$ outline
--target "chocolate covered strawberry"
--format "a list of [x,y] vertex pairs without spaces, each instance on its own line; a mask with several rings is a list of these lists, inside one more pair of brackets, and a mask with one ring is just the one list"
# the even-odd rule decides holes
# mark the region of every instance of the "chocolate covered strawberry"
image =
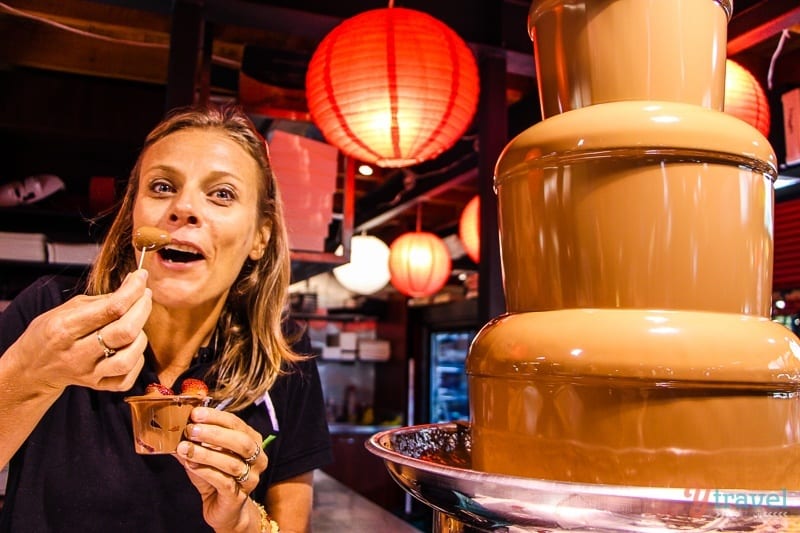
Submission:
[[186,378],[182,383],[181,390],[181,394],[199,396],[203,397],[207,396],[209,389],[205,382],[199,379],[193,378]]
[[175,394],[170,388],[163,385],[159,383],[151,383],[146,386],[145,391],[146,395],[157,395],[171,396]]

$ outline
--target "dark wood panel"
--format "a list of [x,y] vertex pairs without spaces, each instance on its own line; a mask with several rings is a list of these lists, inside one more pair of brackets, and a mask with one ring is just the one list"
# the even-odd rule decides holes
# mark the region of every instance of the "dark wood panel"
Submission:
[[384,508],[396,514],[402,512],[404,501],[404,492],[397,483],[392,480],[382,460],[366,450],[365,443],[369,435],[354,433],[346,433],[332,435],[334,459],[333,463],[323,468],[324,471],[342,483]]

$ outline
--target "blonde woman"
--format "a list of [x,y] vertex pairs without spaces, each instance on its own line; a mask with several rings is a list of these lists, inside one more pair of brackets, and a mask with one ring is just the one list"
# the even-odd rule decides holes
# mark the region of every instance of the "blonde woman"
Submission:
[[[0,531],[264,532],[279,524],[282,532],[308,531],[312,499],[312,471],[332,460],[319,375],[305,338],[283,317],[290,274],[289,255],[280,199],[264,142],[247,117],[236,107],[179,109],[155,128],[147,138],[96,263],[84,282],[58,277],[43,278],[21,293],[0,317],[0,464],[10,463],[6,501],[0,516]],[[175,455],[140,455],[134,452],[129,407],[122,398],[142,394],[151,382],[176,389],[187,377],[205,380],[218,408],[196,407]],[[172,243],[157,251],[144,253],[143,268],[137,268],[142,252],[132,246],[133,231],[146,225],[170,233]],[[261,446],[270,434],[277,437],[265,450]]]

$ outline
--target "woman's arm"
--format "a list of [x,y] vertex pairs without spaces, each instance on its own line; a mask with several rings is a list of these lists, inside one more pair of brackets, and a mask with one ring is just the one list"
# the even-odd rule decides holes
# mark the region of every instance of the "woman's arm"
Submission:
[[58,389],[47,386],[32,377],[12,351],[15,349],[13,345],[0,360],[0,465],[6,465],[32,431],[35,426],[44,414],[60,395],[63,389]]
[[265,506],[274,520],[278,523],[281,533],[307,533],[311,531],[310,519],[313,501],[313,471],[311,471],[272,485],[267,491],[266,502]]
[[[0,357],[0,465],[6,464],[30,434],[49,408],[69,385],[78,385],[107,390],[127,390],[131,386],[143,364],[143,352],[147,340],[141,329],[151,309],[150,291],[146,287],[146,273],[130,276],[116,292],[100,296],[78,296],[34,318],[22,334]],[[102,328],[105,341],[118,351],[113,357],[105,357],[96,332]]]

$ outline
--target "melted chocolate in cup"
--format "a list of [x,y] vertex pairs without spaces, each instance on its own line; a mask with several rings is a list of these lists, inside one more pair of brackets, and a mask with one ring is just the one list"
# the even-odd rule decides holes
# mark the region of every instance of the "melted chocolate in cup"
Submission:
[[140,454],[171,454],[176,452],[177,447],[183,436],[192,409],[203,404],[205,398],[194,395],[177,395],[171,396],[147,395],[124,398],[131,406],[132,423],[135,451]]

